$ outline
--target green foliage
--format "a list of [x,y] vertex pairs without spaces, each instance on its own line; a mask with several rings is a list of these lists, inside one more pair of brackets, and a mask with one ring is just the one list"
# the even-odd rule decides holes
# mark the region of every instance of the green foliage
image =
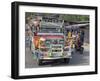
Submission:
[[69,21],[89,21],[89,16],[87,15],[62,15],[62,19]]

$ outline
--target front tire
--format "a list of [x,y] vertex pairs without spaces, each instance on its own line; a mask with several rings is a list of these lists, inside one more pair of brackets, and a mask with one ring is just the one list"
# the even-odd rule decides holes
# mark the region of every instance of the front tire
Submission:
[[80,52],[80,54],[83,54],[84,49],[85,48],[81,47]]
[[70,60],[70,58],[64,58],[64,63],[67,63],[68,64]]
[[42,60],[39,60],[38,63],[40,65],[42,65]]

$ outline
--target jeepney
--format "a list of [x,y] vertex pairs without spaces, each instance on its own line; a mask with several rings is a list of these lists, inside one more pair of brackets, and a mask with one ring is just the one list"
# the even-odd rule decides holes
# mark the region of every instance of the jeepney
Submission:
[[63,27],[63,21],[59,20],[58,19],[58,23],[56,22],[57,23],[51,22],[46,22],[42,21],[41,24],[41,28],[40,26],[39,32],[36,33],[36,36],[33,37],[34,48],[35,50],[33,54],[36,54],[37,56],[39,65],[40,65],[44,62],[51,61],[59,60],[59,59],[63,60],[62,62],[68,63],[71,57],[71,52],[72,54],[71,47],[70,45],[66,45],[66,40],[63,30],[64,30]]

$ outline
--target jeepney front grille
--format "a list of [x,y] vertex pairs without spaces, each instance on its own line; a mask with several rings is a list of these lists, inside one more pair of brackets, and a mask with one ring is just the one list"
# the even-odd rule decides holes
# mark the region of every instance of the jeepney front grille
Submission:
[[63,50],[59,49],[61,50],[54,49],[56,50],[52,50],[52,52],[61,52]]
[[63,50],[62,45],[52,45],[52,51],[51,49],[52,53],[62,53],[62,48]]

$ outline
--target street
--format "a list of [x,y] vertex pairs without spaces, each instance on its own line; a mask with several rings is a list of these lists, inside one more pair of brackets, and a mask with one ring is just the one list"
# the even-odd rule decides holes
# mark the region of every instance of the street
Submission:
[[43,67],[47,67],[54,66],[52,67],[57,66],[70,66],[83,65],[89,65],[89,45],[87,44],[84,45],[84,50],[83,54],[78,53],[80,52],[74,52],[72,55],[72,57],[67,65],[67,63],[61,63],[63,64],[59,63],[61,64],[56,64],[56,63],[52,65],[48,64],[45,64],[40,66],[38,65],[38,61],[35,57],[33,58],[32,54],[29,48],[27,47],[26,46],[25,59],[25,68],[34,68]]
[[72,54],[72,57],[68,65],[88,65],[89,63],[89,52],[88,48],[85,47],[84,49],[84,53],[82,54],[78,53],[80,52]]

